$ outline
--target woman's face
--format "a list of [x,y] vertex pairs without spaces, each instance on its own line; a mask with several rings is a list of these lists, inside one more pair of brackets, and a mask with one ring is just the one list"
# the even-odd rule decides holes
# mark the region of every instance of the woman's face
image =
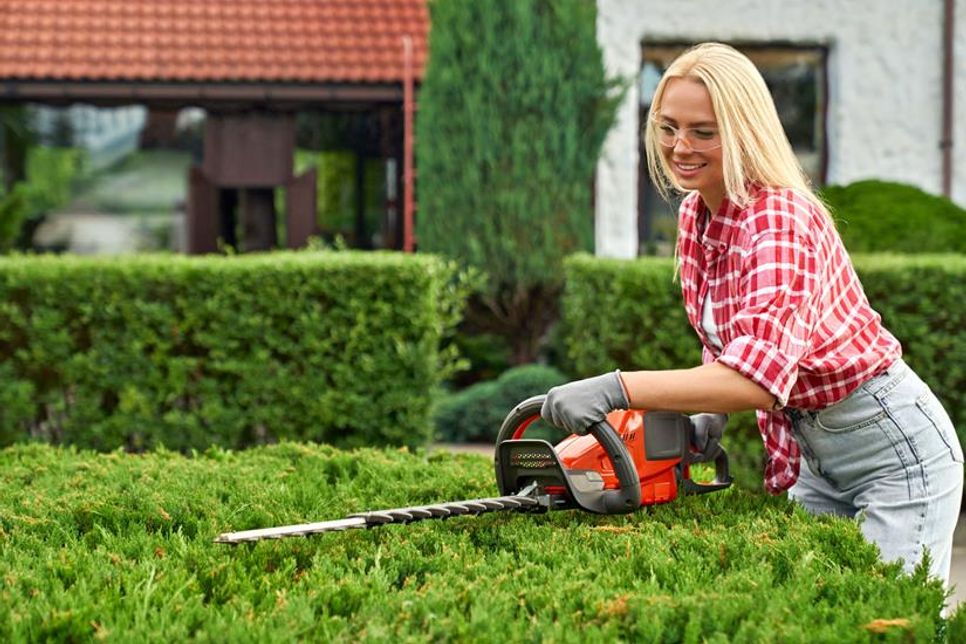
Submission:
[[[712,212],[716,211],[725,195],[721,143],[716,119],[709,92],[702,83],[684,78],[669,79],[665,87],[657,119],[657,134],[662,152],[679,185],[686,190],[697,190]],[[677,137],[671,140],[676,131]]]

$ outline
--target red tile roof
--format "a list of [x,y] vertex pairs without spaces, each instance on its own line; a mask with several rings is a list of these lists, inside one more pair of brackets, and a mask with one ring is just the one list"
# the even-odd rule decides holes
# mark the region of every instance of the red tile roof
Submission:
[[412,35],[414,72],[419,80],[426,57],[429,22],[426,0],[0,0],[0,79],[197,82],[383,83],[401,81],[403,72],[403,35]]

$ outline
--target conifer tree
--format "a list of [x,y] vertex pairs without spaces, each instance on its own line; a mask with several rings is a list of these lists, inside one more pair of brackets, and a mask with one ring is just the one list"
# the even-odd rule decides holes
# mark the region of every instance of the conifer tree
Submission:
[[562,259],[575,251],[592,249],[594,218],[591,198],[594,172],[604,137],[613,121],[620,98],[620,83],[607,79],[595,33],[596,7],[592,0],[434,0],[430,3],[431,23],[429,62],[419,98],[417,133],[418,194],[417,237],[420,250],[440,253],[480,269],[488,278],[474,310],[487,312],[481,326],[506,336],[512,342],[515,363],[532,361],[548,326],[556,319],[562,282]]

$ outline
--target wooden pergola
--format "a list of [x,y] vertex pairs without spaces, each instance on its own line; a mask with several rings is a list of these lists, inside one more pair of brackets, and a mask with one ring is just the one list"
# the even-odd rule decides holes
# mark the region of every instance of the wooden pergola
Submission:
[[[390,246],[412,251],[412,123],[415,89],[422,76],[427,53],[428,15],[424,0],[67,0],[0,0],[0,103],[85,104],[104,106],[142,104],[153,110],[173,112],[192,105],[206,110],[203,163],[189,168],[187,210],[188,250],[192,253],[214,252],[228,231],[226,222],[238,207],[249,251],[274,245],[274,189],[285,187],[287,246],[300,247],[316,229],[316,172],[294,175],[295,114],[301,110],[376,111],[387,132],[398,131],[401,137],[383,136],[382,154],[404,168],[396,193],[402,195],[402,217],[389,217]],[[396,203],[386,207],[398,212]]]

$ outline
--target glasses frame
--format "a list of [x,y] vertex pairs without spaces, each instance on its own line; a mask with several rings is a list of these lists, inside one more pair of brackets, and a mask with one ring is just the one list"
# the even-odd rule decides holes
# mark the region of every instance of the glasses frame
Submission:
[[[689,133],[696,129],[704,129],[687,127],[688,128],[677,127],[655,118],[650,118],[649,122],[657,131],[655,134],[658,144],[665,148],[672,149],[676,146],[679,140],[687,146],[690,151],[697,152],[705,152],[721,148],[723,144],[720,140],[720,131],[715,127],[715,131],[719,138],[718,143],[709,147],[694,147]],[[674,137],[669,145],[665,143],[661,140],[661,134],[660,130],[663,126],[669,128],[674,132]]]

